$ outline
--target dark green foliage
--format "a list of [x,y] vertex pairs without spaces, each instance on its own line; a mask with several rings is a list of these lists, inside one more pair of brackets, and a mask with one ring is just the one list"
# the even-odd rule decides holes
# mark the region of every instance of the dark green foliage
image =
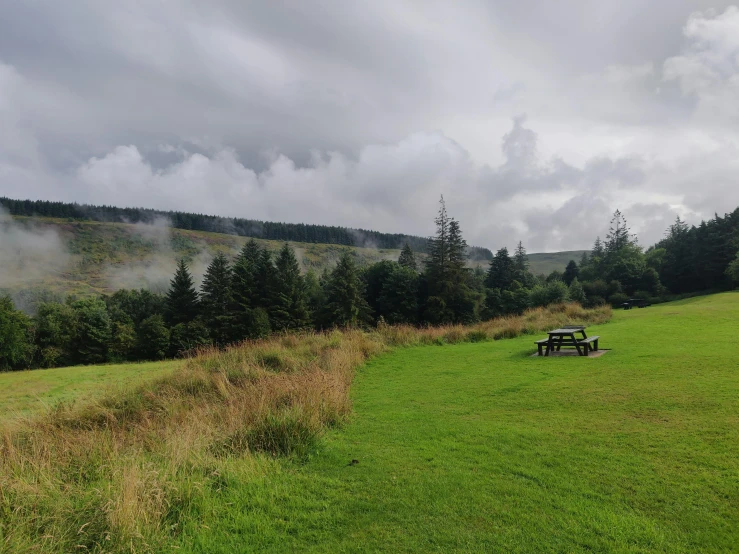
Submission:
[[480,300],[478,293],[469,287],[468,276],[469,270],[465,267],[467,256],[467,245],[462,236],[458,222],[448,216],[444,200],[442,196],[439,212],[435,220],[437,231],[435,236],[429,239],[429,255],[426,261],[426,276],[421,290],[424,307],[424,320],[434,324],[473,321],[476,316],[476,307]]
[[143,321],[139,327],[137,334],[136,347],[137,356],[142,359],[156,360],[165,358],[169,350],[170,332],[166,325],[162,316],[158,314],[151,316]]
[[136,327],[145,319],[153,315],[158,314],[163,315],[165,308],[165,299],[162,295],[156,294],[146,289],[134,290],[121,289],[110,296],[105,298],[106,303],[111,314],[115,311],[119,310],[126,314],[133,322]]
[[322,315],[322,322],[326,327],[335,326],[353,326],[364,325],[370,322],[371,316],[371,309],[364,297],[364,284],[361,279],[352,254],[346,251],[338,261],[337,265],[330,275],[325,287],[326,300]]
[[416,323],[418,318],[418,291],[419,277],[414,269],[399,264],[394,266],[383,285],[378,300],[378,311],[388,324]]
[[258,338],[269,334],[271,330],[268,310],[272,307],[272,285],[271,281],[274,271],[269,253],[264,252],[254,240],[249,240],[245,245],[234,263],[232,279],[233,312],[234,322],[235,340],[241,340],[247,338]]
[[299,264],[292,248],[286,243],[280,251],[275,263],[275,273],[272,291],[273,301],[271,309],[271,321],[273,330],[284,330],[301,329],[309,327],[311,322],[310,301],[305,281],[300,272]]
[[60,365],[68,365],[76,362],[73,349],[77,330],[77,315],[70,305],[56,302],[39,303],[36,314],[33,319],[35,327],[35,337],[37,348],[37,364],[42,367],[54,367]]
[[167,294],[165,308],[165,314],[167,323],[172,326],[182,323],[188,323],[194,320],[199,314],[199,296],[192,277],[185,261],[182,258],[178,263],[176,271],[174,276],[170,283],[170,288]]
[[34,351],[31,333],[31,319],[20,311],[15,309],[13,303],[9,297],[3,295],[0,299],[0,370],[23,369],[30,367]]
[[384,309],[386,306],[380,304],[380,297],[387,281],[395,268],[400,267],[398,263],[385,260],[370,265],[362,271],[362,276],[365,286],[365,296],[376,320],[383,318],[386,322],[388,314]]
[[574,278],[569,287],[569,298],[571,301],[580,303],[581,305],[585,305],[587,297],[584,290],[582,285],[577,278]]
[[198,318],[188,323],[180,323],[171,328],[169,339],[169,355],[173,357],[181,356],[192,352],[198,348],[210,344],[209,331],[200,318]]
[[413,251],[408,243],[406,242],[403,247],[400,255],[398,259],[398,264],[403,267],[416,271],[418,270],[418,266]]
[[77,301],[72,304],[77,323],[77,330],[74,342],[74,355],[76,363],[89,364],[101,363],[107,361],[109,344],[112,337],[112,327],[110,317],[105,302],[99,298],[89,298]]
[[233,339],[233,327],[234,317],[232,311],[233,306],[232,283],[232,271],[228,260],[224,254],[220,253],[213,258],[206,271],[201,288],[201,309],[206,327],[213,342],[218,345],[225,345]]
[[579,268],[577,264],[574,260],[570,260],[570,262],[568,263],[562,276],[562,279],[568,287],[574,280],[578,278],[579,274]]
[[515,278],[515,270],[514,261],[509,255],[507,248],[503,247],[496,252],[490,264],[485,284],[489,288],[496,288],[502,290],[508,290],[511,286]]
[[568,300],[569,290],[566,284],[560,280],[554,280],[543,285],[536,285],[529,293],[528,300],[528,304],[533,307],[545,306],[551,304],[565,302]]

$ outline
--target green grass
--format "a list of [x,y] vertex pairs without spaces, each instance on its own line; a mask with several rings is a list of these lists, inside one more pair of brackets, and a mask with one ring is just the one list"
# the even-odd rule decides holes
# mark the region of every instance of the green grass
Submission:
[[181,364],[179,360],[172,361],[137,363],[78,366],[17,372],[0,373],[0,412],[5,420],[9,416],[29,415],[52,407],[62,402],[84,402],[99,397],[112,387],[137,384],[146,379],[158,377]]
[[739,548],[739,382],[737,332],[739,293],[728,293],[617,313],[612,322],[588,331],[601,336],[601,348],[613,349],[600,358],[532,358],[534,337],[453,346],[404,348],[370,362],[360,370],[353,387],[354,414],[348,426],[329,432],[309,460],[274,460],[264,457],[233,458],[214,468],[206,486],[183,507],[179,539],[180,552],[451,552],[728,552]]
[[569,261],[573,260],[579,263],[585,251],[580,250],[576,251],[568,251],[549,253],[537,253],[529,254],[530,270],[535,275],[548,275],[553,271],[564,271]]

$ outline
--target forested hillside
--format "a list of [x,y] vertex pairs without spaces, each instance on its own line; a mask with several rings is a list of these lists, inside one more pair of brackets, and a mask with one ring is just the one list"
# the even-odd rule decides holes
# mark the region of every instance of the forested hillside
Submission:
[[[205,345],[226,345],[288,331],[397,324],[423,325],[466,324],[524,312],[528,308],[574,301],[586,306],[621,305],[633,296],[657,303],[681,294],[730,287],[739,281],[739,210],[691,228],[678,219],[662,242],[644,252],[620,211],[614,213],[606,240],[596,238],[592,251],[545,276],[533,274],[524,245],[520,241],[511,255],[505,247],[497,251],[486,268],[469,265],[469,252],[459,222],[448,215],[442,197],[436,223],[437,231],[422,258],[406,243],[401,251],[371,250],[374,260],[361,259],[361,249],[335,245],[295,245],[250,239],[239,248],[240,237],[205,232],[174,230],[163,224],[133,224],[56,221],[74,238],[66,240],[48,220],[45,228],[35,221],[1,219],[0,257],[3,283],[12,278],[26,295],[0,296],[0,370],[112,361],[159,359],[179,355]],[[97,287],[114,294],[53,296],[43,290],[38,294],[28,285],[40,275],[52,281],[81,282],[87,270],[87,288]],[[157,283],[136,283],[141,275],[122,259],[154,253],[169,261],[171,268],[155,260],[145,268]],[[323,268],[317,272],[312,257],[321,248]]]
[[[164,218],[176,229],[212,232],[268,240],[378,248],[383,249],[400,249],[407,242],[415,252],[425,253],[428,249],[428,239],[423,237],[333,226],[313,225],[298,223],[269,222],[240,218],[232,218],[175,211],[163,211],[141,208],[125,208],[45,201],[19,200],[0,197],[0,205],[13,216],[64,218],[68,220],[142,224],[155,224]],[[471,260],[490,260],[493,256],[488,248],[470,247],[469,252]]]

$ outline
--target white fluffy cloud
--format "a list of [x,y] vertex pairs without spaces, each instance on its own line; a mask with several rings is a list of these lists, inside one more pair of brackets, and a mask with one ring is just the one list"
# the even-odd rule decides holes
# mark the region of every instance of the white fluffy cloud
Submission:
[[739,9],[723,2],[710,11],[704,0],[636,1],[562,4],[555,9],[525,0],[489,5],[474,0],[450,7],[405,0],[376,2],[360,11],[338,0],[308,11],[302,4],[220,0],[206,5],[185,0],[134,5],[74,0],[67,6],[45,1],[13,4],[0,21],[0,194],[193,211],[259,219],[343,225],[414,234],[430,234],[438,196],[443,193],[471,243],[496,248],[523,240],[531,251],[584,248],[606,230],[611,211],[622,208],[645,245],[655,242],[677,213],[694,222],[739,206],[739,126]]

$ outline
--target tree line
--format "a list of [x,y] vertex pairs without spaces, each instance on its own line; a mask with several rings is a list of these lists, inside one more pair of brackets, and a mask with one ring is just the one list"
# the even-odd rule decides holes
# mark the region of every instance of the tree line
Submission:
[[[37,216],[79,220],[153,224],[158,218],[165,217],[173,227],[180,229],[212,232],[280,241],[331,244],[360,247],[366,246],[387,249],[399,249],[407,242],[415,252],[426,253],[428,248],[428,239],[423,237],[333,226],[261,221],[241,218],[232,218],[175,211],[163,211],[141,208],[124,208],[38,200],[17,200],[0,196],[0,203],[11,215],[32,217]],[[470,247],[468,253],[473,260],[488,260],[493,256],[488,248]]]
[[451,323],[467,324],[554,303],[574,301],[590,307],[607,303],[618,305],[631,297],[665,300],[673,295],[727,287],[739,282],[739,210],[689,229],[679,218],[660,243],[643,251],[620,210],[614,213],[606,240],[596,239],[593,248],[578,261],[571,260],[563,272],[535,276],[530,270],[526,250],[520,241],[512,254],[504,246],[495,253],[486,269],[468,267],[468,249],[458,221],[449,216],[442,197],[436,220],[436,234],[428,239],[427,255],[421,264],[409,242],[404,245],[398,258],[358,267],[354,253],[346,250],[331,271],[302,273],[293,249],[286,243],[275,255],[250,239],[233,260],[219,253],[208,266],[202,284],[197,288],[185,260],[180,260],[166,296],[143,290],[119,290],[110,296],[40,303],[33,318],[15,309],[9,297],[0,298],[0,370],[175,357],[204,345],[222,346],[275,333],[346,326],[368,327],[380,324],[440,325]]

